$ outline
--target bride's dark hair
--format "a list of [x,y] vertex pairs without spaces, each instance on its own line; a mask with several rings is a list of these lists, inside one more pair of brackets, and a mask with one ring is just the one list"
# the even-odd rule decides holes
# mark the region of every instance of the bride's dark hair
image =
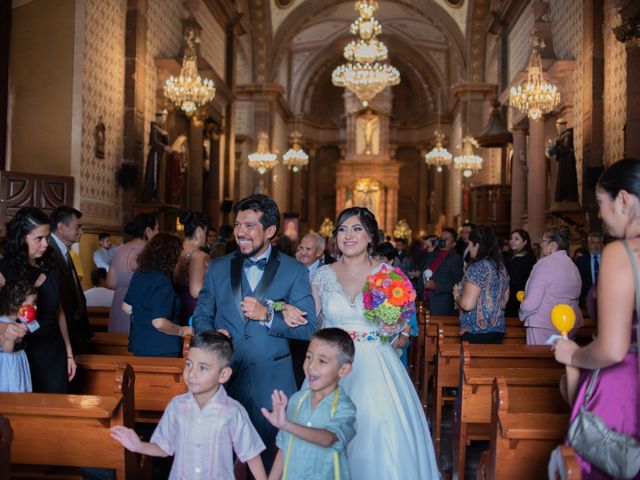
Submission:
[[[368,247],[369,254],[378,244],[378,224],[375,217],[371,211],[364,207],[352,207],[344,210],[339,214],[336,222],[336,226],[332,233],[334,239],[336,238],[340,227],[347,219],[353,216],[357,216],[360,220],[363,226],[369,235],[370,241]],[[336,244],[336,249],[338,249]]]

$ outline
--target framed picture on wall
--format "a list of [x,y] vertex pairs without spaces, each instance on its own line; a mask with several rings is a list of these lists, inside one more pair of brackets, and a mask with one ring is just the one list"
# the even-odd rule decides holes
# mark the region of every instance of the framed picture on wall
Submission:
[[282,234],[288,237],[295,242],[299,240],[299,213],[283,213],[283,227]]

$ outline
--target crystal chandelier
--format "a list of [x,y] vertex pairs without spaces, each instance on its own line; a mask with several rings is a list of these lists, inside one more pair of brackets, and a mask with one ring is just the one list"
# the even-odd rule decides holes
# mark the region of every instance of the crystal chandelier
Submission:
[[335,227],[332,221],[327,217],[325,217],[320,227],[319,232],[323,237],[329,238],[333,236],[333,232],[335,228]]
[[476,172],[482,169],[483,159],[474,153],[473,147],[479,148],[479,145],[475,139],[470,135],[466,135],[462,140],[462,148],[461,155],[454,157],[453,161],[455,169],[462,170],[463,176],[467,178],[471,177]]
[[301,144],[302,136],[300,132],[294,130],[289,137],[292,144],[291,148],[283,156],[283,164],[295,173],[296,173],[309,164],[309,155],[302,149]]
[[185,49],[180,74],[177,78],[172,76],[166,82],[164,88],[164,95],[177,107],[184,111],[187,116],[191,116],[197,108],[202,106],[211,101],[215,95],[215,89],[213,81],[209,79],[202,79],[198,73],[196,49],[196,43],[199,43],[199,28],[194,23],[185,28]]
[[262,175],[274,167],[278,163],[277,156],[275,153],[270,152],[269,147],[269,137],[264,131],[258,134],[258,142],[257,151],[248,155],[248,165]]
[[512,87],[510,91],[510,105],[522,111],[532,120],[540,119],[542,115],[550,112],[560,103],[560,94],[555,85],[544,81],[541,59],[539,50],[544,48],[544,43],[541,38],[534,35],[532,39],[534,46],[529,60],[527,81],[516,87]]
[[379,23],[373,16],[378,8],[378,3],[374,0],[360,0],[355,2],[355,7],[360,16],[351,26],[350,32],[358,37],[346,46],[343,53],[347,63],[339,66],[332,73],[332,83],[339,87],[345,87],[356,95],[366,108],[369,101],[386,88],[400,83],[400,74],[396,68],[386,63],[381,63],[388,58],[388,49],[377,37],[381,32],[381,27]]
[[394,228],[393,233],[394,238],[403,239],[408,242],[411,240],[412,231],[409,225],[405,219],[400,219],[396,224]]
[[435,166],[438,173],[443,172],[443,166],[448,166],[452,160],[452,154],[447,149],[443,147],[443,142],[445,137],[442,131],[435,131],[435,147],[425,155],[425,161],[427,165]]

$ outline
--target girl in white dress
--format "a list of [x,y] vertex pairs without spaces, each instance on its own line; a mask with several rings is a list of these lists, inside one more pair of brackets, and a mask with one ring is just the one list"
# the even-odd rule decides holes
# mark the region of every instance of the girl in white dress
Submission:
[[429,431],[422,407],[415,390],[400,360],[389,343],[380,341],[379,327],[364,317],[362,290],[368,276],[377,271],[382,264],[372,259],[369,255],[377,240],[378,227],[374,215],[366,208],[354,207],[344,210],[338,217],[334,238],[341,255],[339,262],[321,267],[312,277],[312,287],[318,313],[323,317],[323,327],[337,327],[346,330],[354,339],[356,351],[352,374],[342,381],[341,385],[357,407],[357,434],[347,447],[352,479],[411,480],[440,479]]

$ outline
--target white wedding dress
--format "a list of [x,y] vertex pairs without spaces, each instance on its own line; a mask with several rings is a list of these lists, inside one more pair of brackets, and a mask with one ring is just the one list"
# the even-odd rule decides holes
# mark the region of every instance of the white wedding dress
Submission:
[[341,381],[341,385],[357,407],[357,434],[349,444],[347,452],[352,480],[428,480],[440,478],[431,438],[421,404],[408,375],[398,356],[389,344],[380,342],[378,326],[365,319],[362,293],[353,300],[342,290],[333,269],[324,265],[313,275],[312,284],[320,296],[322,313],[324,318],[323,328],[337,327],[349,332],[354,340],[356,351],[352,373]]

